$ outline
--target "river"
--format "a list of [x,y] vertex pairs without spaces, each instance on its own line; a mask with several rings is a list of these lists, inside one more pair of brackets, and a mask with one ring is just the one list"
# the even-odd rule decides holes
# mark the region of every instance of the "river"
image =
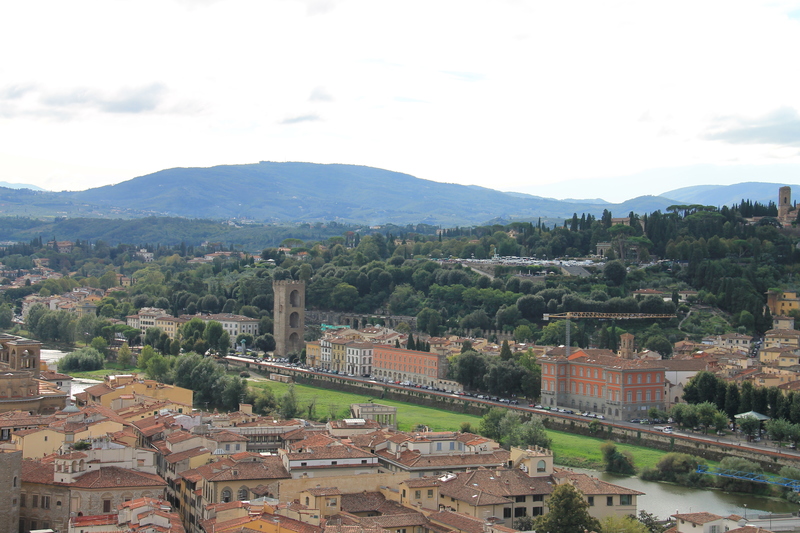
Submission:
[[800,506],[785,501],[744,494],[735,494],[712,490],[695,489],[671,484],[644,481],[636,477],[621,476],[585,469],[573,468],[572,470],[595,476],[602,480],[645,493],[637,499],[637,508],[656,515],[660,519],[666,519],[674,513],[708,512],[723,516],[734,514],[754,518],[758,515],[798,512]]
[[[57,371],[57,361],[68,353],[60,350],[50,349],[43,349],[41,351],[41,360],[47,364],[48,368],[54,371]],[[82,392],[89,387],[96,384],[101,383],[101,381],[89,379],[75,378],[72,380],[70,397],[74,400],[75,394]]]

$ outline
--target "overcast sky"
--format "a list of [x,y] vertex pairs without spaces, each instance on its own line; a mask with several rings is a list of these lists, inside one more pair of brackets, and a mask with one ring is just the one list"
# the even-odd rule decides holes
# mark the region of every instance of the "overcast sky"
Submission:
[[407,173],[420,178],[563,198],[603,198],[612,202],[695,184],[761,181],[800,184],[800,1],[668,1],[362,0],[149,0],[35,1],[2,2],[0,44],[0,181],[29,183],[52,190],[77,190],[114,183],[167,168],[276,161],[359,164]]

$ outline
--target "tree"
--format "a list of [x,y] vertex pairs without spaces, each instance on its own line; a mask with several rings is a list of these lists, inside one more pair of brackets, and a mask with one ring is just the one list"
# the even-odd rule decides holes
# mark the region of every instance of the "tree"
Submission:
[[417,348],[412,334],[409,334],[407,342],[406,349],[411,350],[416,350]]
[[105,357],[108,353],[108,344],[104,338],[99,336],[92,339],[90,346],[96,350],[100,353]]
[[578,490],[572,485],[568,483],[563,483],[554,488],[549,500],[549,512],[541,516],[535,521],[534,530],[551,533],[573,533],[587,531],[600,531],[600,522],[588,513],[589,505]]
[[132,359],[132,354],[130,349],[127,343],[123,343],[119,349],[117,355],[117,362],[123,369],[128,367],[131,363]]
[[601,452],[603,456],[605,465],[605,470],[608,472],[626,475],[631,475],[635,474],[635,469],[632,455],[618,451],[616,446],[613,442],[609,441],[601,445]]
[[606,264],[603,270],[603,275],[609,282],[615,286],[621,286],[625,281],[627,274],[627,269],[621,261],[618,260],[612,261]]
[[161,382],[165,381],[165,379],[169,371],[169,362],[166,357],[158,353],[156,353],[147,361],[146,368],[146,373],[149,378]]
[[749,439],[758,433],[760,429],[761,423],[755,416],[747,416],[742,418],[738,419],[738,424],[743,434]]
[[650,531],[646,525],[632,515],[619,516],[613,515],[604,518],[601,524],[601,533],[649,533]]
[[645,525],[646,529],[649,533],[663,533],[666,529],[666,525],[661,523],[656,516],[644,510],[640,510],[639,514],[638,519],[641,523]]
[[500,425],[506,413],[505,409],[494,407],[482,417],[480,422],[479,431],[481,435],[499,442],[503,436],[500,430]]
[[281,397],[279,410],[281,417],[285,420],[293,419],[298,414],[300,410],[297,399],[296,392],[293,385],[290,385],[286,393]]
[[507,340],[504,340],[501,348],[500,355],[500,360],[507,361],[513,358],[513,353],[512,353]]
[[276,346],[276,342],[273,335],[267,333],[256,338],[255,342],[255,346],[259,351],[267,352],[275,350]]
[[211,320],[205,324],[205,328],[203,333],[203,337],[206,341],[210,349],[214,351],[219,351],[219,342],[222,336],[225,331],[221,323],[217,321]]
[[156,353],[154,349],[149,345],[145,345],[142,349],[138,357],[137,361],[137,365],[139,368],[146,369],[149,361]]
[[7,329],[11,327],[13,323],[13,312],[10,305],[8,303],[4,303],[0,308],[0,329]]
[[441,314],[436,310],[425,307],[417,314],[417,328],[428,333],[431,336],[437,336],[439,332],[439,328],[442,322]]

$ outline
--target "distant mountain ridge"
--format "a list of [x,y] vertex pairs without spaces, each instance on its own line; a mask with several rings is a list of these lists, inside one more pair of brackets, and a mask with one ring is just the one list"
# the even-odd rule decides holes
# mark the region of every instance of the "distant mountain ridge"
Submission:
[[672,198],[683,203],[709,205],[718,206],[738,204],[744,199],[765,204],[772,202],[777,202],[778,189],[786,184],[759,182],[744,182],[731,185],[701,185],[681,188],[663,193],[662,196]]
[[[739,186],[699,186],[680,189],[658,196],[642,196],[615,205],[596,199],[565,201],[519,193],[508,193],[486,188],[423,180],[406,174],[364,166],[294,162],[282,163],[263,161],[255,164],[223,165],[206,168],[176,168],[164,170],[116,184],[81,191],[53,193],[0,188],[3,215],[134,218],[152,215],[222,220],[236,218],[246,218],[256,222],[283,223],[340,221],[350,223],[376,225],[390,223],[401,225],[423,223],[447,227],[482,224],[492,220],[560,220],[584,213],[600,216],[606,208],[616,217],[625,217],[632,211],[641,214],[667,209],[670,205],[692,203],[717,205],[716,200],[747,192],[749,198],[777,198],[779,184],[750,183]],[[738,197],[727,204],[738,203],[742,197]]]

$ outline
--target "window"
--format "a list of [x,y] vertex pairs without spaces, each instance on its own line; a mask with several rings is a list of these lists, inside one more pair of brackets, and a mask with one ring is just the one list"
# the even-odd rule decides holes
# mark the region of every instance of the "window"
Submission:
[[651,383],[651,375],[649,374],[647,374],[646,379],[646,383]]
[[433,489],[428,489],[427,493],[427,497],[429,498],[433,498]]
[[42,496],[41,499],[41,508],[46,509],[50,509],[50,496]]
[[515,502],[518,503],[524,503],[526,500],[526,496],[524,495],[517,495],[519,496],[515,496]]
[[593,496],[589,496],[587,499],[588,501],[588,505],[590,506],[594,506],[594,498]]
[[237,495],[237,500],[239,501],[243,501],[248,500],[248,492],[249,492],[247,488],[240,488]]
[[416,499],[421,499],[421,491],[419,490],[415,490],[414,497]]
[[34,508],[38,507],[38,495],[32,495],[32,499],[31,506]]
[[329,507],[336,507],[337,505],[337,498],[333,497],[335,498],[327,498],[326,501],[326,506]]
[[232,498],[232,493],[230,489],[224,489],[221,494],[222,502],[223,503],[227,503],[231,502]]
[[637,384],[641,384],[642,382],[642,378],[641,374],[637,374]]
[[228,451],[230,451],[230,444],[226,444],[225,446],[225,450]]
[[507,507],[503,509],[503,517],[506,518],[511,518],[511,508],[510,508]]
[[307,462],[301,462],[301,466],[303,467],[307,466]]
[[627,379],[627,383],[630,384],[632,384],[632,375],[628,375]]
[[620,505],[632,505],[632,495],[628,495],[622,494],[624,495],[620,495]]
[[332,465],[337,465],[338,463],[338,461],[331,461],[331,465],[334,466]]
[[25,493],[21,493],[20,496],[20,507],[26,507],[26,495]]
[[613,496],[607,496],[607,506],[613,506]]
[[37,529],[37,521],[35,520],[31,520],[30,525],[31,530],[33,530]]
[[111,500],[109,499],[104,499],[103,502],[103,512],[106,513],[110,513],[111,511]]
[[514,516],[517,517],[522,517],[527,516],[527,508],[525,507],[518,507],[514,509]]
[[646,392],[646,401],[649,402],[651,401],[651,392],[652,391],[648,390]]
[[437,442],[436,445],[436,449],[437,451],[441,451],[442,449],[442,444],[441,442]]

